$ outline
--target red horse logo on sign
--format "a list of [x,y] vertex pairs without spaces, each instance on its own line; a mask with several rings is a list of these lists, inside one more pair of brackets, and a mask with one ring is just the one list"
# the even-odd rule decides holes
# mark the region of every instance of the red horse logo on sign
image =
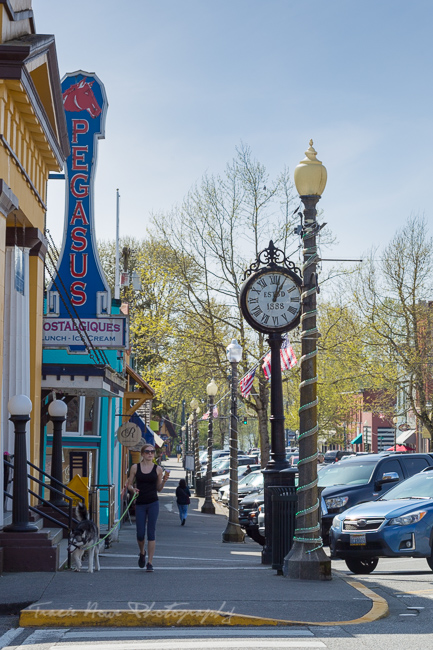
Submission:
[[88,111],[92,118],[98,117],[101,113],[101,109],[98,104],[94,94],[91,88],[94,82],[87,82],[85,77],[83,79],[66,90],[63,94],[63,102],[65,111],[76,112],[84,110]]

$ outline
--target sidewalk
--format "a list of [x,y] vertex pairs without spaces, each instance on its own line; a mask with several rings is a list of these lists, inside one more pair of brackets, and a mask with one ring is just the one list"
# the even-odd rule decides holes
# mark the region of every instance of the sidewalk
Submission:
[[247,537],[244,544],[223,544],[220,538],[227,522],[226,511],[218,506],[216,515],[203,515],[200,510],[202,499],[192,498],[186,525],[181,527],[175,500],[175,489],[184,472],[174,459],[164,465],[171,470],[171,476],[160,497],[161,510],[158,522],[154,573],[148,573],[138,567],[138,552],[135,534],[135,524],[125,523],[120,530],[119,541],[100,554],[101,571],[92,574],[64,571],[56,573],[4,574],[0,577],[0,612],[10,611],[20,603],[23,609],[19,624],[34,626],[114,625],[119,626],[213,625],[340,624],[369,622],[387,614],[386,602],[358,582],[345,580],[333,571],[333,581],[313,582],[288,580],[260,562],[260,547]]

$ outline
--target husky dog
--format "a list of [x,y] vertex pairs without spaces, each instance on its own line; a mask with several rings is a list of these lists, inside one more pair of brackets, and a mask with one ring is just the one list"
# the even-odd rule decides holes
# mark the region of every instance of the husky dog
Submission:
[[87,510],[84,504],[80,503],[75,510],[76,516],[80,521],[74,531],[70,533],[69,540],[68,551],[72,553],[72,557],[75,564],[75,571],[80,572],[82,565],[82,558],[84,553],[88,550],[88,557],[89,561],[88,572],[93,573],[94,557],[95,559],[95,570],[99,571],[100,567],[99,562],[99,532],[97,527],[93,521],[89,518]]

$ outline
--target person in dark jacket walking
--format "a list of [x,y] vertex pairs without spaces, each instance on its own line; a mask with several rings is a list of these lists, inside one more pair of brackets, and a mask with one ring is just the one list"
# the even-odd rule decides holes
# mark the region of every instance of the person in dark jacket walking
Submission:
[[190,491],[186,483],[185,479],[180,479],[178,487],[176,489],[176,496],[179,513],[179,515],[181,522],[181,526],[185,525],[186,520],[188,511],[188,506],[190,503]]

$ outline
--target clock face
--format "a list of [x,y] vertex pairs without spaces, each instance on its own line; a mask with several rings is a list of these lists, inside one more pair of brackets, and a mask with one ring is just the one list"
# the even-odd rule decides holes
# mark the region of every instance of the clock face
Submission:
[[283,332],[295,328],[299,321],[301,310],[301,295],[300,278],[284,270],[280,270],[259,272],[252,275],[241,289],[241,305],[246,319],[253,328],[266,332]]

